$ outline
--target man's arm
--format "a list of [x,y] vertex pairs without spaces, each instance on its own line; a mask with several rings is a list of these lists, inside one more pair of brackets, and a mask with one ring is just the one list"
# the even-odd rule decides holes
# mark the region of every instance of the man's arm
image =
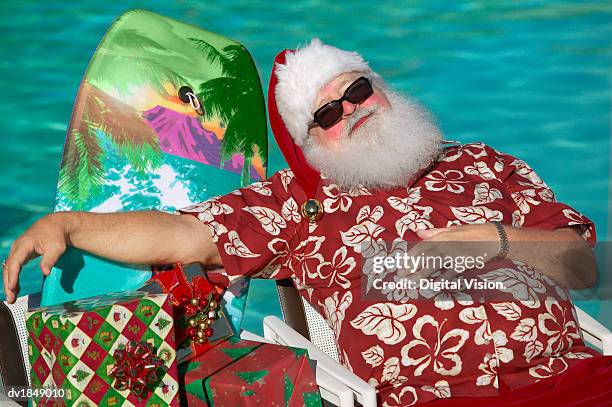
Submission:
[[558,283],[568,288],[575,289],[585,289],[594,285],[597,281],[597,269],[595,256],[593,250],[585,240],[581,238],[577,231],[570,227],[562,228],[551,231],[526,228],[518,228],[505,226],[509,242],[508,258],[521,261],[531,265],[537,270],[550,277]]
[[106,214],[82,212],[61,212],[48,215],[37,221],[14,242],[3,268],[3,279],[5,295],[11,304],[19,293],[18,280],[21,269],[30,260],[42,255],[40,266],[43,273],[47,275],[67,246],[79,248],[96,255],[120,262],[139,264],[165,264],[180,262],[187,264],[197,262],[203,264],[221,264],[221,260],[210,230],[193,216],[181,216],[155,211],[143,211]]
[[[593,251],[587,242],[583,240],[573,228],[561,228],[550,231],[528,228],[517,228],[509,226],[504,226],[509,240],[509,247],[508,258],[526,263],[534,267],[538,271],[548,276],[564,287],[575,289],[585,289],[595,284],[597,280],[596,260]],[[465,242],[473,242],[473,253],[481,255],[484,247],[489,253],[489,260],[493,258],[497,253],[491,253],[492,242],[497,242],[499,238],[496,228],[491,224],[476,224],[417,231],[418,235],[429,245],[436,242],[463,242],[460,246],[463,250],[469,249]],[[444,244],[437,245],[436,250],[443,252],[453,247],[452,244],[445,249]],[[415,252],[421,250],[415,246]]]

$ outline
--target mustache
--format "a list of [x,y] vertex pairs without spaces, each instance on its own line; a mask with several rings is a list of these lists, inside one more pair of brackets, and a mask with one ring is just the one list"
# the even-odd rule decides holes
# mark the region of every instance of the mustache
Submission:
[[367,116],[375,113],[379,110],[378,106],[373,105],[368,107],[359,107],[350,115],[345,124],[343,131],[343,137],[348,138],[353,129],[359,120]]

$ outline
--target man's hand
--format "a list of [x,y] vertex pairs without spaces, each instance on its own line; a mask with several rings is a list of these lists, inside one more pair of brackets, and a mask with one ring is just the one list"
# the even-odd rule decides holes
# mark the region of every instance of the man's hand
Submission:
[[114,213],[62,212],[45,216],[34,224],[13,243],[10,253],[3,268],[4,289],[8,302],[13,303],[19,291],[18,279],[21,269],[31,259],[42,256],[41,267],[43,274],[48,274],[68,245],[114,261],[132,264],[169,264],[180,262],[184,264],[199,263],[206,265],[221,265],[221,259],[209,228],[196,218],[188,215],[182,216],[156,211],[136,211]]
[[[556,229],[551,231],[527,228],[519,228],[504,226],[508,237],[510,250],[507,257],[512,260],[519,261],[533,266],[537,271],[550,277],[562,286],[574,289],[583,289],[593,286],[597,280],[596,260],[592,249],[575,230],[569,227]],[[424,241],[418,243],[408,252],[408,256],[450,256],[454,258],[461,256],[482,256],[485,263],[495,258],[500,249],[499,236],[494,225],[488,224],[465,225],[417,231],[418,236]],[[427,278],[438,271],[441,267],[423,267],[412,274],[417,278]],[[458,276],[456,270],[446,270],[437,278],[444,279],[452,279]],[[404,276],[411,274],[404,272]]]
[[68,243],[67,239],[69,223],[69,219],[61,213],[56,213],[45,216],[36,222],[19,237],[15,240],[11,247],[9,254],[3,265],[3,277],[4,291],[8,302],[13,304],[19,291],[19,275],[23,266],[29,261],[39,256],[43,256],[39,266],[44,275],[48,275],[60,256],[65,252]]
[[[449,259],[470,258],[475,259],[480,258],[485,263],[493,259],[499,251],[500,247],[499,238],[495,226],[491,224],[478,224],[474,225],[465,225],[416,231],[422,241],[414,245],[408,252],[409,257],[422,257],[424,262],[427,258]],[[442,269],[442,261],[432,261],[409,273],[402,269],[402,276],[408,276],[412,274],[413,278],[420,278],[427,279],[433,274]],[[450,280],[458,276],[457,270],[448,269],[437,278]]]

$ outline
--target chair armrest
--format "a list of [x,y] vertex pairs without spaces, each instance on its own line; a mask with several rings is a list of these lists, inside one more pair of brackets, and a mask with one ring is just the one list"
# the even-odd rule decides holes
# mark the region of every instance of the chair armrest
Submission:
[[262,337],[254,333],[247,330],[241,330],[240,334],[240,338],[242,339],[261,342],[266,343],[277,343],[272,340],[264,337]]
[[601,349],[604,355],[612,355],[612,333],[604,326],[577,306],[575,306],[580,327],[586,342],[591,344]]
[[[316,371],[316,381],[320,391],[321,397],[337,406],[344,407],[353,407],[353,391],[348,387],[321,368],[321,367],[317,362]],[[246,330],[242,330],[239,336],[243,339],[269,343],[278,343],[269,338],[265,338]]]
[[278,343],[307,349],[310,358],[317,361],[317,366],[319,366],[332,377],[339,381],[352,390],[358,402],[364,407],[376,407],[376,394],[375,389],[362,379],[338,363],[309,341],[278,318],[274,316],[268,316],[263,319],[264,336]]

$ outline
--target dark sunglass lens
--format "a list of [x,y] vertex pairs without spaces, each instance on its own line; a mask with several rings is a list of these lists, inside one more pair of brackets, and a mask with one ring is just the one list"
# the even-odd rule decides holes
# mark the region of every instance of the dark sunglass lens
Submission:
[[335,101],[326,105],[325,105],[316,111],[314,117],[315,121],[322,127],[328,127],[335,123],[342,115],[342,108],[341,104]]
[[363,101],[367,98],[374,92],[368,80],[364,80],[357,82],[350,88],[346,94],[346,100],[352,103],[359,103]]

